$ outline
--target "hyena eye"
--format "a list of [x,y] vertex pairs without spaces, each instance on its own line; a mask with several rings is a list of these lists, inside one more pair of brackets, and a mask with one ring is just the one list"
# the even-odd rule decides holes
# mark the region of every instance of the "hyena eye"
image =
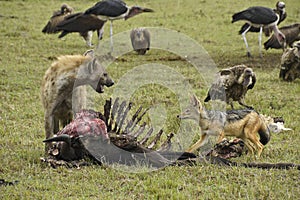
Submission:
[[106,73],[104,73],[103,76],[106,77],[109,75]]

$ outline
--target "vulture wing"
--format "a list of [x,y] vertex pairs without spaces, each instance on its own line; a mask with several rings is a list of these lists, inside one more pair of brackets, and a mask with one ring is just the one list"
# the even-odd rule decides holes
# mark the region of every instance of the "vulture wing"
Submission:
[[50,19],[46,25],[42,30],[43,33],[47,33],[50,34],[60,32],[57,29],[57,25],[64,20],[66,16],[69,16],[65,14],[61,14],[60,11],[56,11],[58,12],[54,12],[53,16]]
[[85,32],[98,30],[102,28],[105,22],[97,18],[98,17],[92,14],[88,15],[86,15],[82,13],[76,13],[65,18],[62,22],[57,25],[57,29],[60,31],[73,32],[77,32],[81,33]]

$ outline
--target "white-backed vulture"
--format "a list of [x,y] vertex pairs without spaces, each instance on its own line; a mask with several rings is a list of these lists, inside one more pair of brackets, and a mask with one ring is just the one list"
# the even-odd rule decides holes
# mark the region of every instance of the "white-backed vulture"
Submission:
[[[291,47],[294,41],[300,40],[300,25],[299,23],[295,23],[295,24],[290,25],[279,28],[280,31],[284,34],[286,39],[285,43]],[[274,34],[264,43],[264,47],[267,51],[270,48],[278,49],[282,49],[285,48],[284,45],[280,44],[274,35]]]
[[143,55],[147,52],[146,51],[150,49],[150,33],[147,29],[143,28],[136,28],[131,31],[130,35],[132,46],[135,52],[136,51],[139,55]]
[[252,109],[252,107],[245,104],[245,96],[248,90],[253,88],[256,82],[256,76],[252,69],[244,65],[238,65],[233,67],[225,69],[220,70],[217,74],[217,76],[215,81],[210,88],[204,102],[208,102],[210,100],[220,100],[225,102],[231,105],[233,110],[233,101],[238,101],[239,104],[245,107]]
[[297,78],[300,78],[300,41],[293,43],[293,48],[286,49],[283,53],[281,60],[281,67],[279,77],[284,80],[287,81],[293,81]]

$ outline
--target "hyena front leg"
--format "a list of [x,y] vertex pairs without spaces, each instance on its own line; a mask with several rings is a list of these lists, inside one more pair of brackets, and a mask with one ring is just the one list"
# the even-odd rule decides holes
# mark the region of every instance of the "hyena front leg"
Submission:
[[[59,121],[56,119],[55,119],[54,115],[50,114],[47,111],[45,114],[45,127],[46,139],[50,138],[55,132],[56,134],[55,130],[57,129],[58,131],[59,127]],[[48,151],[51,145],[49,144],[51,143],[45,143],[45,153],[47,154]]]
[[55,118],[53,114],[48,114],[50,113],[46,112],[45,117],[45,127],[46,139],[51,138],[49,137],[55,133],[55,129],[58,129],[59,128],[59,124],[58,120],[55,120]]
[[80,111],[81,110],[86,108],[87,104],[87,95],[86,86],[84,85],[75,88],[72,93],[72,109],[74,114]]

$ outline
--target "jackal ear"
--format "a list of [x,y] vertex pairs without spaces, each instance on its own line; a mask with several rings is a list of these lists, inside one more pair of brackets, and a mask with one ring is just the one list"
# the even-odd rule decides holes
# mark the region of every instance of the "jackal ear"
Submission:
[[196,95],[193,94],[190,99],[191,99],[191,102],[193,106],[202,107],[202,106]]

